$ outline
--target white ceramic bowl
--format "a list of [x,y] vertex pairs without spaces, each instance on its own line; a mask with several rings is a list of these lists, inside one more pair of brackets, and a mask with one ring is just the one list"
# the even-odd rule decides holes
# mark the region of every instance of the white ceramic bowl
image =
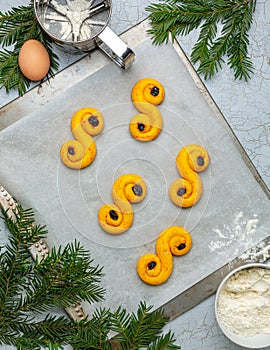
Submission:
[[229,279],[236,273],[241,270],[252,268],[263,268],[270,269],[269,265],[257,263],[253,263],[251,264],[247,264],[238,268],[234,270],[225,277],[219,286],[216,294],[215,305],[215,313],[218,324],[221,329],[227,338],[228,338],[238,345],[249,348],[257,349],[265,347],[270,346],[270,334],[257,334],[253,336],[245,336],[235,333],[233,329],[228,329],[224,324],[223,317],[219,314],[218,307],[218,303],[221,291],[224,286]]

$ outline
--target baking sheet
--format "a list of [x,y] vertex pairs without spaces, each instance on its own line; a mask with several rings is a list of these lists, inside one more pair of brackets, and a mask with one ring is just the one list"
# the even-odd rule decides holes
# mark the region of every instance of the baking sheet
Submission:
[[[149,305],[160,306],[257,242],[269,235],[270,220],[269,215],[269,201],[243,160],[225,125],[210,107],[203,95],[196,86],[187,68],[172,45],[154,46],[147,40],[136,48],[136,61],[128,72],[122,71],[112,63],[56,97],[43,107],[0,132],[0,181],[24,206],[34,208],[38,223],[47,225],[49,232],[47,241],[51,245],[59,246],[78,239],[89,251],[96,264],[104,266],[105,275],[102,282],[107,291],[106,300],[101,304],[115,309],[120,304],[129,311],[135,310],[140,300],[145,300]],[[101,231],[96,218],[99,208],[105,203],[111,203],[111,187],[116,177],[132,171],[143,177],[147,183],[148,193],[144,201],[133,206],[135,213],[134,223],[130,230],[120,236],[113,236]],[[191,232],[194,246],[186,256],[174,258],[174,268],[171,277],[164,285],[150,286],[140,280],[136,272],[137,261],[142,254],[155,252],[155,240],[162,230],[172,224],[183,226]],[[69,125],[73,113],[78,109],[86,106],[98,108],[105,118],[105,128],[103,133],[95,138],[97,146],[97,157],[91,166],[80,171],[69,169],[60,162],[59,153],[62,143],[72,138]],[[164,85],[166,96],[160,108],[164,121],[163,131],[156,140],[150,143],[139,143],[129,135],[128,126],[130,120],[137,112],[130,100],[131,87],[137,80],[145,77],[151,77],[158,80]],[[168,189],[172,181],[179,177],[175,164],[175,157],[183,146],[192,143],[199,143],[207,149],[211,160],[209,168],[200,174],[203,184],[203,197],[197,205],[188,209],[180,209],[171,203],[168,196]],[[88,313],[96,306],[84,305]]]

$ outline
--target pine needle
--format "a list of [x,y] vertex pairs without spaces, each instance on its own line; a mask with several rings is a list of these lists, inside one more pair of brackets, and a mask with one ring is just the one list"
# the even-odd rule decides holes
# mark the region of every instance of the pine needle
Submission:
[[[148,32],[152,35],[153,44],[167,43],[171,37],[173,41],[177,35],[184,36],[199,28],[200,32],[191,54],[191,62],[198,66],[197,71],[206,79],[212,78],[222,68],[225,61],[233,71],[235,79],[242,79],[248,81],[253,73],[253,66],[250,58],[248,54],[248,49],[249,41],[248,34],[253,20],[252,16],[255,10],[256,0],[168,0],[164,0],[156,4],[149,5],[146,9],[149,13],[149,18],[151,26]],[[221,25],[221,35],[217,34],[217,27]]]
[[[58,249],[52,249],[51,253],[39,262],[38,260],[34,261],[30,258],[29,247],[36,241],[46,237],[47,231],[45,227],[36,225],[33,209],[23,209],[19,204],[15,216],[15,220],[9,217],[7,211],[2,211],[2,218],[10,231],[9,243],[0,249],[0,345],[12,345],[21,350],[25,349],[38,350],[46,349],[53,350],[63,349],[64,345],[68,344],[77,349],[124,350],[138,350],[142,348],[150,350],[180,349],[171,333],[160,334],[167,321],[161,310],[153,311],[142,302],[138,307],[137,313],[128,314],[125,310],[120,307],[114,312],[108,309],[97,309],[90,318],[86,318],[78,322],[72,320],[64,316],[55,316],[50,313],[57,311],[57,307],[65,307],[84,301],[91,303],[103,300],[105,291],[99,286],[103,268],[94,265],[89,253],[76,241]],[[110,339],[112,331],[123,333],[114,339]]]

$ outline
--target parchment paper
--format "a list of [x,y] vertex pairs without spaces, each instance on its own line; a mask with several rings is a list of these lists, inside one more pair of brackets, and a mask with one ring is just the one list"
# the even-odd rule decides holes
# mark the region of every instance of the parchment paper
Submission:
[[[111,63],[52,100],[48,104],[7,128],[0,133],[0,181],[24,207],[34,207],[38,224],[47,225],[49,232],[47,241],[51,245],[59,246],[78,239],[89,251],[96,264],[104,266],[105,275],[101,282],[107,291],[106,300],[101,304],[115,309],[120,304],[129,311],[136,309],[139,301],[144,300],[150,305],[160,306],[257,242],[269,235],[270,220],[268,199],[256,181],[240,154],[224,123],[218,118],[196,86],[186,67],[171,44],[156,47],[147,41],[136,48],[136,61],[128,72],[123,71]],[[142,254],[155,252],[155,241],[161,231],[172,224],[183,226],[191,232],[193,239],[193,246],[190,252],[182,257],[175,257],[173,273],[167,282],[159,286],[150,286],[142,282],[137,275],[136,268],[137,261]],[[111,188],[114,181],[119,175],[133,172],[143,177],[147,183],[148,193],[144,201],[134,205],[135,217],[132,228],[122,235],[112,236],[102,231],[97,222],[97,212],[104,203],[112,203]],[[96,137],[97,157],[91,166],[81,171],[72,170],[62,164],[59,157],[60,146],[67,140],[73,138],[70,129],[70,120],[77,109],[88,106],[98,108],[105,118],[105,128],[102,134]],[[164,121],[163,131],[155,141],[148,143],[137,142],[130,135],[128,129],[129,120],[138,112],[129,99],[132,87],[137,80],[145,77],[151,77],[160,81],[165,86],[166,96],[160,108]],[[203,183],[203,196],[199,203],[188,209],[180,209],[169,201],[168,190],[172,181],[179,177],[175,164],[175,157],[183,146],[191,143],[199,143],[207,149],[211,159],[210,167],[200,175]],[[95,305],[84,305],[89,313]]]

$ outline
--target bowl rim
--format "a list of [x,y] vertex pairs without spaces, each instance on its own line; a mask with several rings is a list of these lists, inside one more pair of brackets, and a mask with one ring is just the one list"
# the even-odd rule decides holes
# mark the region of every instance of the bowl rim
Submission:
[[216,293],[215,300],[215,316],[219,327],[227,338],[228,338],[235,343],[241,346],[249,348],[257,349],[266,347],[270,346],[270,334],[260,334],[253,336],[249,337],[245,337],[233,332],[225,326],[223,324],[219,316],[218,311],[217,305],[220,292],[225,284],[231,276],[242,270],[253,268],[257,268],[255,267],[261,268],[270,269],[270,265],[263,263],[247,263],[243,265],[234,269],[225,276],[219,285]]

